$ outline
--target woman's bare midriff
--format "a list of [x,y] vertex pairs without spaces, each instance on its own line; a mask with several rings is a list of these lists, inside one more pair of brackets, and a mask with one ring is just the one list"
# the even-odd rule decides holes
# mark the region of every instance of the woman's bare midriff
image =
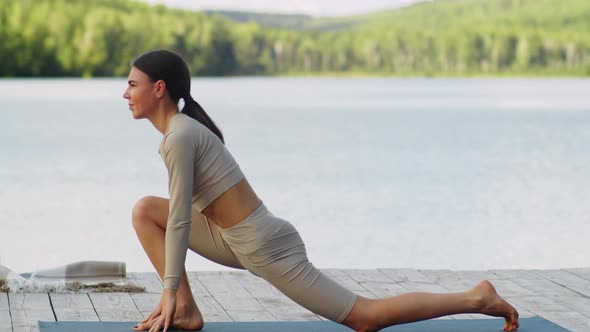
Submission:
[[205,208],[202,212],[208,219],[222,228],[227,228],[235,225],[249,216],[260,206],[261,202],[245,177],[235,185],[229,189]]

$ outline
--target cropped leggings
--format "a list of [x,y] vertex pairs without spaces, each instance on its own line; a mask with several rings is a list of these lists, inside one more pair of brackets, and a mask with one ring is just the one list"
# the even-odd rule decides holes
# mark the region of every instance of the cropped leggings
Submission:
[[335,322],[342,322],[351,311],[357,296],[316,269],[308,260],[304,244],[299,234],[292,224],[273,215],[263,203],[259,208],[244,220],[230,228],[221,228],[193,209],[191,227],[188,246],[193,251],[210,260],[226,266],[242,269],[246,269],[255,275],[264,279],[297,303],[311,311]]

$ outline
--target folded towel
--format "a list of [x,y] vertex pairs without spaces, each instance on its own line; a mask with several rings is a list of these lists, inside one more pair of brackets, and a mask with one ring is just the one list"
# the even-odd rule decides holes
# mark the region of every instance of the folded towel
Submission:
[[40,278],[76,278],[99,277],[126,277],[126,264],[123,262],[95,261],[82,261],[80,262],[71,263],[61,266],[47,269],[37,270],[31,274],[31,279]]

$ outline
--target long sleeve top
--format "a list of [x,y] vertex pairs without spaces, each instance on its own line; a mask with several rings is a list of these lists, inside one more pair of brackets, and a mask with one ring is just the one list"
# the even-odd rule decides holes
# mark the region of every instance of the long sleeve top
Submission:
[[178,113],[170,121],[168,128],[160,144],[159,152],[167,168],[169,180],[169,213],[165,238],[165,257],[166,261],[164,283],[164,288],[178,289],[182,275],[187,251],[191,219],[191,213],[193,206],[200,212],[222,194],[241,180],[244,176],[235,160],[218,137],[205,126],[183,113]]

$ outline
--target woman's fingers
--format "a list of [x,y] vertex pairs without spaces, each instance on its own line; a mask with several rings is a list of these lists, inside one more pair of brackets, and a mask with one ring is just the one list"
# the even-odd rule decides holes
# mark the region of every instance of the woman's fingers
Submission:
[[151,331],[155,323],[158,321],[159,317],[160,316],[156,317],[155,317],[145,322],[138,324],[138,328],[136,330],[140,329],[141,330],[147,331],[147,330]]
[[144,328],[140,325],[144,324],[147,324],[149,322],[154,318],[160,315],[158,314],[160,313],[156,313],[157,309],[155,310],[147,316],[144,320],[137,324],[138,328]]
[[171,317],[167,316],[166,315],[164,324],[164,328],[163,332],[167,332],[168,329],[170,325],[170,318]]
[[149,321],[155,317],[159,316],[161,311],[161,307],[159,304],[154,311],[147,316],[141,323],[145,323]]
[[159,317],[158,319],[155,319],[155,321],[150,330],[150,332],[156,332],[160,331],[160,330],[162,326],[164,321],[163,317]]

